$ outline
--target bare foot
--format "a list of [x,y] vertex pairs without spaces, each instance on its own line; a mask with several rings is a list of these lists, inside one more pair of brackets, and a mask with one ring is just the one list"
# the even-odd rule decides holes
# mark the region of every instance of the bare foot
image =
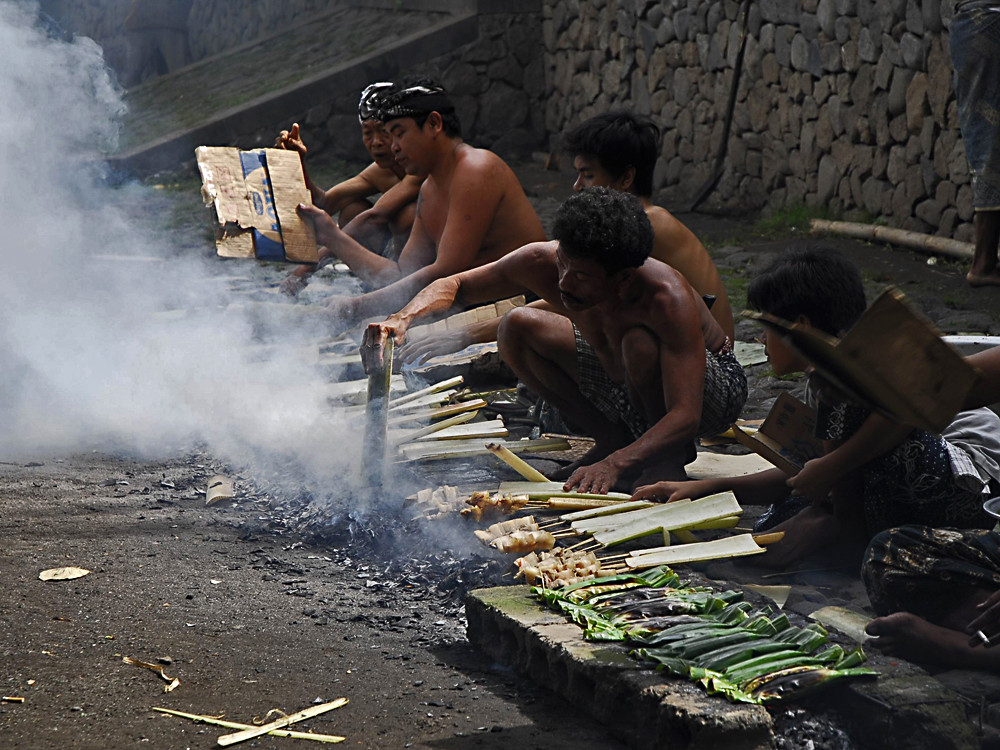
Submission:
[[934,624],[909,612],[898,612],[872,620],[865,629],[867,633],[878,638],[869,643],[884,653],[895,655],[919,664],[935,664],[949,668],[970,668],[994,671],[1000,670],[1000,650],[969,647],[969,635]]
[[972,287],[991,286],[1000,286],[1000,269],[994,269],[986,273],[976,273],[970,270],[966,276],[967,283]]

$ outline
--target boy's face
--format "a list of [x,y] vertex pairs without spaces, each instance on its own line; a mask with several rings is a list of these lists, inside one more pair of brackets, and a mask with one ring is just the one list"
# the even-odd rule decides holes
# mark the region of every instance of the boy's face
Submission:
[[776,330],[771,328],[765,324],[760,338],[765,347],[765,352],[775,374],[779,376],[799,372],[804,372],[808,366],[807,362],[801,357],[780,337]]
[[573,163],[577,173],[577,177],[572,189],[577,192],[589,187],[605,187],[625,191],[626,187],[621,178],[614,178],[601,164],[597,157],[586,155],[575,155]]
[[394,160],[391,148],[391,139],[383,123],[379,120],[369,119],[362,123],[361,127],[364,146],[375,163],[381,168],[393,168]]
[[425,176],[429,173],[429,166],[426,162],[434,139],[434,112],[425,122],[423,126],[418,126],[414,118],[410,117],[404,117],[390,120],[385,126],[391,139],[391,150],[397,163],[410,175]]

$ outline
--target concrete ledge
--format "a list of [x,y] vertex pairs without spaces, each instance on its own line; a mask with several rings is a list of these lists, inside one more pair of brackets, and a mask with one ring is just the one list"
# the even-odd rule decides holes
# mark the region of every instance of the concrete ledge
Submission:
[[589,712],[637,748],[670,748],[674,750],[760,750],[774,747],[771,717],[763,707],[733,704],[706,695],[699,688],[685,681],[670,679],[628,657],[627,649],[617,644],[596,644],[582,640],[580,628],[539,604],[524,586],[476,590],[465,599],[469,641],[496,661],[515,667],[523,675],[548,687],[582,709]]
[[[136,173],[148,173],[166,169],[174,169],[184,162],[192,161],[194,149],[200,145],[226,145],[237,144],[263,129],[272,128],[286,122],[289,112],[303,112],[318,101],[328,100],[330,91],[360,89],[372,81],[395,77],[402,70],[434,58],[474,40],[478,35],[478,21],[474,12],[453,17],[437,25],[406,38],[394,45],[386,47],[301,81],[290,87],[245,103],[224,112],[194,128],[175,132],[155,141],[118,154],[108,159],[109,164],[119,169]],[[244,148],[253,144],[242,143]]]
[[473,12],[484,14],[539,13],[543,10],[541,0],[349,0],[349,6],[390,10],[412,10],[456,13]]

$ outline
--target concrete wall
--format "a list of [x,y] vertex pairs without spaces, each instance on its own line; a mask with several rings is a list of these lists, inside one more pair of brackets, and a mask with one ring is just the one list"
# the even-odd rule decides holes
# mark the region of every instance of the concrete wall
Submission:
[[[752,210],[805,204],[884,219],[889,225],[969,239],[972,214],[970,180],[957,124],[947,34],[953,3],[949,0],[754,0],[750,7],[745,65],[738,92],[725,175],[709,202],[723,207]],[[608,107],[623,106],[651,115],[665,132],[656,174],[668,202],[685,200],[707,178],[723,133],[723,121],[742,29],[737,0],[545,0],[543,21],[547,86],[546,127],[553,134]]]

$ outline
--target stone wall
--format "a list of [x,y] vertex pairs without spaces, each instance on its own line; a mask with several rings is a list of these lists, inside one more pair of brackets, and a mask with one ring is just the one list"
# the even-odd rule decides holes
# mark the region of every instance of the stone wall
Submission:
[[506,158],[526,157],[546,143],[547,137],[544,120],[546,87],[542,50],[541,25],[542,17],[540,6],[536,12],[480,13],[478,17],[479,36],[467,44],[410,72],[425,72],[439,79],[453,97],[467,139],[475,145],[492,148]]
[[[970,239],[972,213],[970,179],[957,126],[947,34],[953,0],[754,0],[750,6],[746,54],[734,112],[725,173],[708,203],[724,208],[754,210],[807,204],[859,218],[882,219],[894,226]],[[667,204],[684,201],[707,179],[722,136],[728,95],[741,38],[740,2],[733,0],[545,0],[543,11],[547,97],[545,124],[552,135],[593,114],[618,105],[651,115],[663,130],[663,145],[655,176]]]

